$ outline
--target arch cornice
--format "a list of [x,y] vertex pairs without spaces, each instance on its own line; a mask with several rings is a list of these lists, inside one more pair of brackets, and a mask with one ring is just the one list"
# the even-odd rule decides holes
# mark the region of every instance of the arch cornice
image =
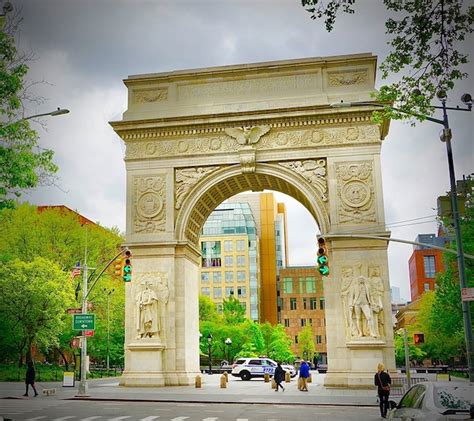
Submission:
[[[189,240],[196,245],[199,238],[199,232],[209,215],[221,202],[230,197],[241,192],[250,190],[259,191],[266,189],[272,189],[290,195],[306,207],[316,220],[322,233],[330,231],[330,220],[327,205],[319,195],[320,193],[313,186],[297,173],[278,164],[257,163],[255,173],[244,174],[240,165],[226,166],[215,171],[196,185],[189,193],[183,202],[176,219],[175,231],[179,242]],[[226,182],[240,178],[248,183],[242,183],[239,191],[233,191],[229,194],[222,193],[227,189],[221,187],[229,188]],[[268,184],[268,179],[273,181],[272,188]]]

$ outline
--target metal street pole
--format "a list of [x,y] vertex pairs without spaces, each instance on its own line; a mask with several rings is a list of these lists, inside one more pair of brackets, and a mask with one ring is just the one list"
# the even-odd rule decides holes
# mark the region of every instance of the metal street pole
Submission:
[[107,374],[108,376],[109,368],[109,357],[110,347],[109,348],[110,337],[110,295],[112,292],[111,290],[107,295],[107,349],[106,366]]
[[411,375],[410,368],[409,353],[409,349],[406,328],[403,328],[404,349],[405,353],[405,363],[406,369],[407,387],[410,388],[411,386]]
[[[87,338],[85,334],[85,330],[82,330],[82,335],[81,358],[81,376],[78,391],[78,395],[87,396],[87,392],[88,388],[86,377],[86,370],[87,348]],[[87,296],[88,268],[86,262],[83,267],[83,286],[82,309],[82,314],[87,314]]]
[[[452,134],[449,125],[446,107],[446,99],[441,99],[443,111],[443,124],[444,128],[443,132],[442,139],[446,144],[451,191],[450,193],[452,210],[457,250],[457,260],[460,286],[461,290],[467,287],[463,248],[460,226],[456,182],[451,143]],[[469,302],[465,301],[461,301],[462,307],[465,336],[467,361],[469,372],[469,378],[470,382],[474,382],[474,372],[473,361],[474,363],[473,347],[472,324],[469,306]]]

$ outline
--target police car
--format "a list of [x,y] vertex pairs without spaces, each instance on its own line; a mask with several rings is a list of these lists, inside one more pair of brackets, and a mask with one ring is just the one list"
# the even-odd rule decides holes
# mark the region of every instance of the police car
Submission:
[[[252,378],[263,378],[266,373],[273,376],[277,364],[274,360],[267,358],[239,358],[232,366],[232,376],[241,378],[241,379],[246,381]],[[282,365],[283,370],[290,373],[291,378],[297,375],[296,371],[294,367],[290,365]]]

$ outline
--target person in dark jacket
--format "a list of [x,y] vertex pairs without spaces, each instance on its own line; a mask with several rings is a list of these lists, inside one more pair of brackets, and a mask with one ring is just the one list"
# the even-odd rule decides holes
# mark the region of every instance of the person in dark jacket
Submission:
[[278,362],[277,365],[277,367],[274,372],[274,378],[276,385],[275,393],[276,391],[277,393],[280,386],[281,388],[284,393],[285,389],[281,384],[284,380],[285,376],[285,371],[281,366],[280,362]]
[[378,389],[378,393],[380,409],[381,417],[385,419],[387,414],[388,408],[388,403],[390,392],[391,378],[389,374],[385,372],[385,368],[383,364],[379,363],[377,368],[377,372],[374,377],[374,383]]
[[300,390],[303,391],[308,391],[307,382],[308,377],[309,379],[310,373],[310,369],[308,363],[304,360],[301,364],[299,372],[299,376],[301,380],[301,386]]
[[25,394],[22,396],[28,396],[29,386],[30,385],[31,385],[34,392],[34,396],[38,395],[37,391],[35,387],[35,370],[32,361],[28,361],[26,375],[25,379],[26,389]]

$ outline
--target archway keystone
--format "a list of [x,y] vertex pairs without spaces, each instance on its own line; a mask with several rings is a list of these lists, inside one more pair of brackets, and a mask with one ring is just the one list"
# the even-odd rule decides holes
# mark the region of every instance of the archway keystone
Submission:
[[209,214],[224,200],[242,191],[276,190],[292,196],[305,206],[318,223],[329,247],[331,273],[324,281],[328,359],[327,386],[372,387],[375,366],[382,360],[390,371],[395,369],[387,256],[387,241],[338,239],[330,235],[354,230],[389,237],[390,233],[384,230],[384,217],[380,163],[381,144],[389,125],[378,126],[371,121],[372,107],[333,110],[328,104],[340,101],[369,101],[374,88],[376,57],[369,53],[347,56],[295,60],[134,76],[125,80],[129,93],[129,104],[122,120],[110,123],[126,144],[127,192],[127,216],[126,243],[134,252],[134,279],[126,288],[125,369],[121,382],[127,386],[188,385],[199,371],[198,280],[200,253],[198,245],[200,231]]

